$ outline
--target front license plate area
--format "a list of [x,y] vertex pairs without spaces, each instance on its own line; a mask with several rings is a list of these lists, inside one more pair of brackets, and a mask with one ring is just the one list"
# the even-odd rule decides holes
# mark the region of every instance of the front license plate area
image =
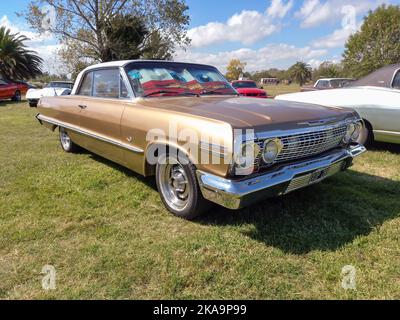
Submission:
[[294,178],[290,183],[284,194],[286,194],[295,190],[320,182],[325,179],[341,171],[343,166],[343,161],[335,164],[328,167],[322,168],[310,173]]
[[309,182],[310,184],[315,183],[322,181],[325,177],[327,177],[330,167],[327,168],[321,169],[320,169],[311,174],[310,180]]

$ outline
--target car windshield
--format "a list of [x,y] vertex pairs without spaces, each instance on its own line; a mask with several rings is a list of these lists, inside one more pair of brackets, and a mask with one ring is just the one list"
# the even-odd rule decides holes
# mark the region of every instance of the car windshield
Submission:
[[255,82],[251,81],[236,81],[238,82],[233,82],[232,84],[234,88],[257,88],[257,84]]
[[65,88],[72,89],[72,83],[66,82],[52,82],[47,85],[48,88]]
[[345,86],[349,81],[348,79],[338,79],[334,80],[331,80],[331,87],[334,88],[340,88]]
[[217,69],[211,66],[206,66],[194,64],[190,64],[169,62],[133,62],[125,67],[129,80],[136,95],[144,97],[176,96],[193,95],[236,95],[237,93]]

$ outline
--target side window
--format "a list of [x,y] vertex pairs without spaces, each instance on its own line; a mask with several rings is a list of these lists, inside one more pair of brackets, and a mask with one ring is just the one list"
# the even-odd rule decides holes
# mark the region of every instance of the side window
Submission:
[[77,94],[79,95],[86,96],[91,96],[92,94],[92,88],[93,76],[93,72],[90,72],[85,75]]
[[317,88],[328,88],[329,86],[329,82],[324,80],[323,81],[319,81],[317,85]]
[[395,76],[393,81],[392,86],[395,89],[400,89],[400,71],[398,71]]
[[118,69],[111,69],[109,70],[99,70],[94,72],[94,76],[93,95],[94,97],[107,98],[119,98],[119,94],[120,76]]

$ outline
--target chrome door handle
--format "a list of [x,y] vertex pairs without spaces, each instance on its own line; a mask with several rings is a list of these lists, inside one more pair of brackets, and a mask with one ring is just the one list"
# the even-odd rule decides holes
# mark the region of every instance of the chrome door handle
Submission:
[[82,109],[86,109],[88,107],[85,105],[78,105],[78,107]]

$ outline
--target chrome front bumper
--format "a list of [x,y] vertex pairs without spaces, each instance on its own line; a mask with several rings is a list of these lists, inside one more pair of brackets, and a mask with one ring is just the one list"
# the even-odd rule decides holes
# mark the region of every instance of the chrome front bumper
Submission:
[[270,172],[249,178],[238,180],[230,180],[223,178],[201,171],[197,171],[197,177],[203,196],[210,201],[230,209],[239,209],[266,198],[283,195],[295,190],[317,183],[338,172],[343,171],[350,167],[353,159],[366,151],[365,147],[361,145],[356,145],[349,148],[343,148],[334,150],[314,158],[282,166]]

